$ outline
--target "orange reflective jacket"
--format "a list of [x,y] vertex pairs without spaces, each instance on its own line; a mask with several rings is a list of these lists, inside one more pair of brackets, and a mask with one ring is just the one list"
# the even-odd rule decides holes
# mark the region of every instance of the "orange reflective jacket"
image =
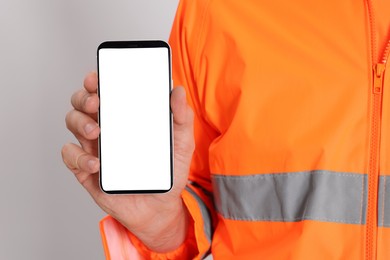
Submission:
[[166,255],[149,253],[131,234],[127,234],[145,258],[185,259],[190,257],[191,247],[196,247],[199,259],[212,252],[214,259],[294,259],[304,260],[321,259],[390,260],[390,78],[388,61],[390,49],[390,0],[347,0],[343,1],[281,0],[264,1],[210,0],[183,0],[179,5],[170,40],[173,52],[173,74],[175,85],[186,85],[190,102],[196,114],[195,123],[196,149],[191,167],[190,182],[182,196],[194,220],[194,234],[177,250]]

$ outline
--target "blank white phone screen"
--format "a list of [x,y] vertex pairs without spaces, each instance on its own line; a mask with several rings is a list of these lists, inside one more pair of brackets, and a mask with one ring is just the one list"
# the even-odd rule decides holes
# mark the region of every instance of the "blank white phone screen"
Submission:
[[100,100],[99,121],[101,129],[100,138],[100,152],[101,168],[100,179],[102,189],[107,192],[114,191],[168,191],[172,186],[171,163],[171,128],[169,99],[170,91],[170,73],[169,50],[164,47],[148,47],[146,48],[103,48],[99,50],[99,94]]

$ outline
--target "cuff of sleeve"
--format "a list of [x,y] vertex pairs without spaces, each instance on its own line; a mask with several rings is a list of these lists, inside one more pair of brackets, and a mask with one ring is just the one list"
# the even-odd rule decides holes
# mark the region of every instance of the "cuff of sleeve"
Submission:
[[126,234],[126,228],[113,218],[111,216],[107,216],[99,222],[101,236],[106,260],[126,260],[130,259],[135,260],[143,260],[142,256],[139,253]]

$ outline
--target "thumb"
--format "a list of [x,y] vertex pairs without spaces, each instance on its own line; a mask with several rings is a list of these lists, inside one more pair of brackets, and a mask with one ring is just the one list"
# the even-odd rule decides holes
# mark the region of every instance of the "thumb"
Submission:
[[176,128],[184,128],[189,126],[189,125],[193,126],[193,114],[192,110],[188,105],[186,99],[186,93],[184,88],[182,87],[177,87],[172,90],[171,97],[171,108],[174,118],[174,123]]
[[173,115],[174,142],[175,174],[175,179],[177,187],[184,186],[186,181],[194,149],[195,146],[194,141],[194,114],[191,108],[187,103],[186,98],[186,93],[184,87],[176,87],[171,94],[171,108]]

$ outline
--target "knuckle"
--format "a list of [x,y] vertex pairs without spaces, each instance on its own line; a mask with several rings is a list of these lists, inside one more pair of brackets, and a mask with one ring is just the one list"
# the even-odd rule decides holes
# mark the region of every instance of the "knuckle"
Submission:
[[72,95],[71,102],[72,105],[76,110],[83,111],[85,110],[85,104],[88,97],[88,92],[83,89],[77,91]]
[[88,154],[84,152],[82,152],[78,154],[75,159],[74,165],[75,165],[77,169],[84,170],[87,157]]
[[69,169],[71,168],[71,164],[69,159],[70,155],[71,144],[67,143],[69,144],[66,144],[62,147],[61,152],[62,158],[64,163]]
[[90,79],[88,74],[84,79],[83,84],[86,89],[90,84]]
[[73,110],[69,111],[68,111],[65,117],[65,122],[68,129],[69,129],[71,118],[73,111]]
[[77,106],[77,101],[79,96],[80,90],[76,90],[78,91],[75,91],[71,97],[71,102],[72,106],[76,108]]
[[67,152],[68,146],[68,144],[66,144],[62,147],[61,152],[62,158],[64,159]]
[[89,95],[86,91],[82,91],[82,93],[80,93],[79,104],[79,108],[84,111],[85,111],[86,107],[86,105]]
[[76,110],[72,110],[67,113],[66,118],[65,120],[67,129],[71,131],[73,134],[77,135],[79,131],[79,125],[82,124],[82,118]]

